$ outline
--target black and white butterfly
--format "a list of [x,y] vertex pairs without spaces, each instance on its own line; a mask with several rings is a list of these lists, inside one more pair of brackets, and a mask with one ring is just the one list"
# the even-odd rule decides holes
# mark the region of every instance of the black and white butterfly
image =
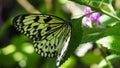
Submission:
[[36,53],[44,57],[53,57],[58,56],[58,60],[62,60],[61,59],[64,54],[64,52],[65,52],[69,42],[71,34],[71,23],[69,22],[67,22],[60,18],[52,15],[42,14],[24,14],[22,15],[17,16],[13,19],[13,23],[16,29],[27,36],[28,37],[33,40],[34,48]]

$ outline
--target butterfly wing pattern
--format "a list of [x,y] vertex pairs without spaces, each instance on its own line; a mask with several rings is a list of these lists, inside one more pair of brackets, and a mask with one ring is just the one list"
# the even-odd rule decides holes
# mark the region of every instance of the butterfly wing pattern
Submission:
[[52,15],[42,14],[24,14],[22,15],[17,16],[13,19],[13,23],[16,29],[27,36],[28,37],[33,40],[33,42],[35,50],[36,53],[39,54],[44,57],[51,57],[58,56],[62,50],[62,49],[66,42],[68,38],[69,36],[70,38],[71,32],[71,25],[70,25],[71,23],[70,22],[66,22],[62,19],[58,17]]

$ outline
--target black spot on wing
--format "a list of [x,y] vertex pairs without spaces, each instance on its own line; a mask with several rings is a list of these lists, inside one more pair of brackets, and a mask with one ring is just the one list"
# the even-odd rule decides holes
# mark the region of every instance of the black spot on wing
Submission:
[[25,27],[24,23],[21,23],[22,28],[24,25]]
[[48,54],[47,55],[51,53],[49,52],[45,52]]
[[36,35],[32,35],[32,39],[36,41],[37,41],[41,40],[42,36],[41,37],[41,33],[36,34],[38,35],[34,34]]
[[44,52],[48,55],[45,57],[53,57],[57,56],[57,51],[52,52],[46,51],[48,52]]
[[52,28],[50,27],[51,26],[47,27],[46,31],[48,31]]
[[32,40],[35,36],[36,38],[36,35],[32,35]]
[[41,43],[41,46],[43,46],[43,43]]
[[36,29],[38,28],[38,25],[37,25],[32,28]]
[[45,46],[46,50],[48,47],[49,46]]
[[46,17],[48,18],[44,19],[45,24],[46,23],[50,21],[51,20],[53,19],[50,17]]
[[58,52],[56,51],[52,52],[53,55],[56,56]]
[[17,24],[17,20],[19,19],[19,16],[18,16],[13,19],[13,23],[16,27]]
[[51,35],[54,36],[54,34]]
[[32,33],[35,33],[37,30],[34,29]]
[[39,50],[42,52],[45,52],[40,48]]
[[[38,48],[38,43],[33,44],[35,45],[34,48],[37,49],[36,53],[44,57],[53,57],[57,56],[57,53],[59,52],[55,51],[51,51],[53,52],[48,51],[44,51],[42,48]],[[49,46],[45,46],[45,49],[49,48],[47,47]],[[42,42],[40,46],[43,46],[43,44]]]
[[42,29],[39,29],[38,32],[41,33]]
[[51,46],[51,49],[53,49],[53,46]]
[[38,33],[37,38],[39,40],[40,40],[42,36],[41,37],[41,33]]
[[48,41],[47,37],[43,38],[47,41]]
[[36,34],[35,40],[40,40],[42,38],[41,33],[41,31],[43,30],[39,29],[37,35]]
[[41,33],[42,29],[39,29],[38,32],[38,37],[41,37]]
[[49,43],[49,46],[51,46],[51,43]]
[[29,24],[27,28],[28,29],[30,29],[32,24]]
[[26,31],[26,34],[30,34],[30,31]]
[[56,50],[56,44],[55,44],[53,46]]
[[[23,20],[24,20],[26,16],[29,16],[29,14],[25,14],[25,15],[16,16],[13,20],[13,24],[16,26],[24,26]],[[18,25],[18,23],[19,23],[19,24]]]
[[34,22],[38,22],[39,18],[40,20],[39,16],[36,16],[34,20]]
[[23,19],[24,20],[26,16],[29,16],[29,14],[24,14],[26,15],[22,15],[20,19],[20,23],[23,23]]

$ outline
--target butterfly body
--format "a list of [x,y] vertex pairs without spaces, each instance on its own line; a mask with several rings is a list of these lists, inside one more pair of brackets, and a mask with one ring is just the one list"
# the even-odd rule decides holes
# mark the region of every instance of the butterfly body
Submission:
[[25,35],[33,40],[33,42],[35,50],[36,53],[39,54],[44,57],[53,57],[59,55],[62,50],[62,49],[68,38],[69,36],[70,38],[71,32],[71,23],[69,22],[67,22],[60,18],[52,15],[42,14],[25,14],[17,16],[13,19],[13,23],[16,29],[22,33],[26,34]]

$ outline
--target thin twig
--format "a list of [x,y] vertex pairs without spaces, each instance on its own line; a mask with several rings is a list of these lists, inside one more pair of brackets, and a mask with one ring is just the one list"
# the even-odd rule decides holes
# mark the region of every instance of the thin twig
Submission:
[[103,57],[107,64],[108,64],[109,68],[113,68],[113,67],[110,62],[106,59],[106,55],[103,50],[102,46],[98,43],[95,44],[98,46],[98,47]]
[[24,9],[30,13],[40,13],[40,10],[39,12],[36,8],[35,10],[35,6],[34,8],[27,0],[17,0],[17,1]]

